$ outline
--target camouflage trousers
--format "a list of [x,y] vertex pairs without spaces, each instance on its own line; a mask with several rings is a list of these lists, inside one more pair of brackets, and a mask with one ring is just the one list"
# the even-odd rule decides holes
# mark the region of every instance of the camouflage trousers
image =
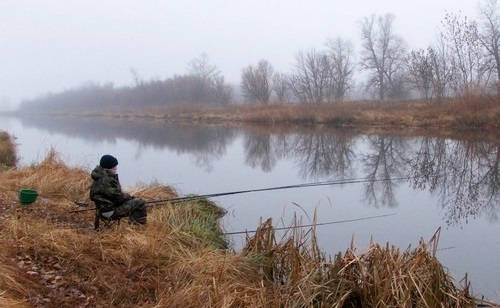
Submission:
[[132,198],[114,209],[113,218],[118,218],[129,217],[131,222],[141,224],[145,224],[147,220],[147,213],[145,203],[145,201],[139,198]]

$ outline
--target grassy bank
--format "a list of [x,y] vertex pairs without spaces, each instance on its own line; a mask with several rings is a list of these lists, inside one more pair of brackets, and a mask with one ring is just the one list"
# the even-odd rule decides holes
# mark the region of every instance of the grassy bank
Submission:
[[494,130],[500,128],[500,99],[491,97],[460,99],[439,103],[429,103],[421,101],[414,101],[383,103],[375,102],[348,102],[339,104],[319,105],[287,104],[253,105],[231,105],[223,107],[210,107],[188,106],[165,107],[138,109],[127,109],[69,112],[75,115],[84,116],[102,116],[120,118],[132,118],[130,117],[157,119],[214,122],[239,122],[269,124],[286,124],[348,126],[367,127],[365,126],[385,127],[471,129],[481,129]]
[[[66,213],[74,207],[70,200],[88,200],[89,171],[65,166],[53,152],[39,165],[8,170],[0,173],[0,202],[5,206],[0,215],[0,306],[19,307],[45,306],[50,307],[108,307],[112,306],[171,307],[436,307],[474,307],[466,287],[459,287],[434,255],[435,251],[422,242],[419,247],[402,251],[394,247],[372,244],[367,251],[359,253],[353,248],[328,259],[317,245],[314,231],[296,230],[278,242],[270,221],[263,222],[255,235],[248,237],[243,249],[237,252],[228,248],[219,221],[222,211],[212,203],[205,201],[159,207],[150,209],[147,226],[135,226],[124,223],[98,233],[91,230],[92,212],[74,215]],[[131,192],[145,199],[168,198],[176,195],[170,188],[159,185],[135,187]],[[40,191],[41,197],[34,205],[25,208],[15,204],[16,192],[20,187],[31,187]]]
[[0,131],[0,170],[8,168],[15,166],[17,160],[15,148],[15,145],[12,138],[8,133]]

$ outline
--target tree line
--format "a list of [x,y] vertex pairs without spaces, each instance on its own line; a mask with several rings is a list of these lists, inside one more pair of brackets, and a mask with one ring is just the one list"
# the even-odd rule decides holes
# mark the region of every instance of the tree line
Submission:
[[[403,38],[397,34],[394,26],[395,16],[391,14],[367,16],[360,21],[360,34],[361,44],[359,52],[355,52],[354,45],[350,40],[340,37],[328,40],[323,48],[300,51],[296,54],[293,66],[289,72],[276,72],[271,63],[264,59],[242,69],[240,88],[245,102],[266,104],[273,101],[318,104],[342,102],[353,98],[354,89],[369,94],[362,98],[382,101],[418,98],[431,102],[440,102],[447,98],[494,93],[500,96],[500,20],[498,0],[484,0],[479,7],[479,20],[473,20],[458,13],[449,13],[444,16],[437,39],[426,48],[410,49]],[[115,106],[125,107],[174,105],[183,103],[201,105],[214,104],[223,105],[236,101],[233,89],[225,80],[219,69],[210,62],[205,53],[189,62],[187,73],[162,80],[143,81],[133,69],[134,86],[116,87],[111,84],[89,84],[55,94],[50,94],[23,102],[21,107],[40,108],[96,107]],[[365,79],[364,83],[356,84],[355,79]]]
[[199,56],[188,63],[188,72],[182,75],[175,75],[164,80],[154,80],[144,81],[135,70],[131,69],[134,85],[121,87],[116,87],[111,83],[102,84],[88,83],[80,87],[53,94],[52,93],[30,100],[23,101],[19,109],[29,108],[33,110],[42,109],[53,109],[57,110],[70,109],[83,109],[109,107],[143,107],[182,104],[214,104],[221,105],[228,104],[232,98],[232,87],[225,81],[224,77],[215,65],[211,64],[206,53]]
[[273,93],[276,100],[281,102],[296,101],[307,103],[333,103],[348,100],[350,91],[355,87],[354,74],[359,73],[366,75],[366,83],[358,88],[371,94],[369,98],[380,100],[422,98],[428,101],[441,101],[445,98],[495,92],[500,95],[500,20],[498,0],[487,0],[481,3],[479,11],[479,20],[472,20],[460,14],[447,13],[443,18],[437,40],[424,49],[410,49],[402,37],[396,33],[394,26],[395,16],[391,14],[370,16],[362,19],[360,27],[361,49],[357,61],[352,42],[343,38],[329,39],[322,50],[314,49],[299,52],[295,58],[295,63],[290,73],[284,74],[279,72],[273,73],[273,67],[268,61],[262,60],[243,69],[241,86],[244,97],[251,102],[268,103]]

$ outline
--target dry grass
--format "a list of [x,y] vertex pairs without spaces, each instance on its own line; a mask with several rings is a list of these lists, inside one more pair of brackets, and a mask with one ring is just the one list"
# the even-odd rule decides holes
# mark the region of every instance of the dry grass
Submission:
[[[222,120],[276,124],[280,123],[297,124],[323,124],[335,126],[365,126],[388,127],[422,127],[492,129],[500,129],[500,100],[495,98],[483,97],[481,98],[458,99],[454,101],[438,104],[432,104],[415,101],[392,103],[360,102],[349,102],[333,105],[288,105],[282,104],[262,106],[252,106],[232,107],[228,109],[201,110],[198,116],[194,113],[172,114],[173,117],[213,120]],[[154,114],[161,115],[162,113],[156,110]]]
[[11,137],[8,133],[0,131],[0,170],[12,167],[16,165],[17,159],[16,154],[15,145]]
[[[137,226],[124,223],[102,232],[97,233],[91,230],[92,213],[73,215],[66,213],[71,207],[69,200],[86,198],[89,176],[85,170],[66,168],[52,152],[40,165],[0,172],[0,184],[3,202],[11,204],[0,222],[0,305],[63,307],[108,307],[112,306],[133,307],[381,307],[473,307],[473,302],[468,295],[468,288],[459,288],[423,242],[418,248],[401,251],[397,248],[373,244],[365,253],[357,253],[353,247],[329,260],[319,249],[314,236],[315,232],[292,231],[278,241],[270,220],[263,222],[255,235],[247,238],[247,244],[240,253],[228,249],[219,222],[221,211],[213,204],[206,201],[164,206],[150,209],[147,226]],[[39,189],[45,198],[28,208],[11,205],[17,189],[25,186]],[[153,185],[136,188],[134,193],[147,199],[172,197],[175,193],[167,187]]]
[[430,103],[422,101],[387,102],[383,103],[370,101],[350,102],[322,105],[286,104],[253,105],[231,105],[223,107],[208,107],[188,105],[164,107],[133,109],[117,109],[105,111],[81,111],[72,113],[79,116],[103,116],[117,118],[139,118],[184,121],[223,122],[234,122],[276,124],[299,124],[314,125],[321,124],[334,126],[379,127],[443,128],[464,129],[485,129],[494,130],[500,128],[500,100],[496,97],[475,97],[459,98],[438,103]]
[[3,256],[0,256],[0,307],[29,307],[27,300],[29,293],[28,289],[34,285],[30,280],[26,278],[26,274],[21,271],[17,268],[16,264],[10,261]]

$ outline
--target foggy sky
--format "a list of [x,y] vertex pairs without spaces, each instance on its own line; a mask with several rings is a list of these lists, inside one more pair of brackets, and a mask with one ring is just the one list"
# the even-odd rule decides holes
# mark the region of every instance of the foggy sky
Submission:
[[229,82],[239,84],[241,68],[262,58],[269,60],[277,70],[286,71],[292,66],[295,54],[301,49],[322,48],[327,38],[339,36],[351,39],[359,53],[360,19],[373,13],[382,14],[390,12],[396,15],[395,29],[404,37],[410,47],[424,47],[435,38],[440,22],[446,11],[454,12],[461,11],[465,15],[476,18],[478,0],[427,0],[413,1],[391,0],[306,1],[290,0],[224,0],[174,1],[88,0],[76,1],[46,0],[42,1],[0,0],[0,108],[5,109],[7,105],[14,106],[21,100],[51,91],[55,92],[81,85],[86,81],[111,82],[118,86],[132,83],[130,69],[134,68],[142,78],[147,79],[155,77],[162,78],[185,72],[188,61],[203,52],[208,54],[212,63],[216,64]]

